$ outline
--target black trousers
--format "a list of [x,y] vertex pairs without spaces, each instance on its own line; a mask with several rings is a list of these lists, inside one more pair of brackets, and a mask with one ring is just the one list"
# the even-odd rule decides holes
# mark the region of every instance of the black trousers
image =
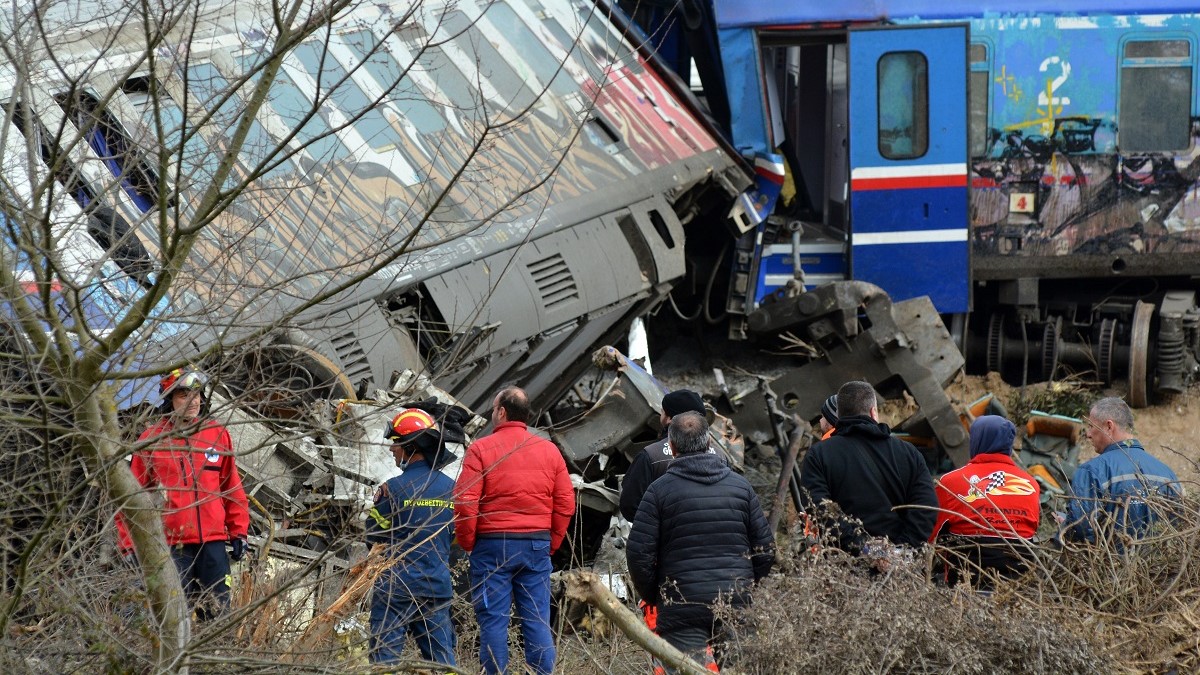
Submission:
[[190,605],[195,611],[198,619],[203,622],[213,619],[228,610],[230,606],[230,565],[223,540],[201,544],[182,544],[172,547],[172,556],[180,575],[182,584]]

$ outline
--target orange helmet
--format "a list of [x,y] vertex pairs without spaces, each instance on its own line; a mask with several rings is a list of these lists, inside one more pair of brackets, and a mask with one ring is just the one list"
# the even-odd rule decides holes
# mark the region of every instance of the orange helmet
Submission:
[[177,368],[166,375],[160,382],[160,393],[165,398],[177,389],[192,390],[202,390],[207,383],[207,377],[198,369],[190,368]]
[[438,426],[432,416],[426,412],[415,408],[403,411],[394,417],[386,432],[388,440],[394,444],[409,444],[429,431],[438,432]]

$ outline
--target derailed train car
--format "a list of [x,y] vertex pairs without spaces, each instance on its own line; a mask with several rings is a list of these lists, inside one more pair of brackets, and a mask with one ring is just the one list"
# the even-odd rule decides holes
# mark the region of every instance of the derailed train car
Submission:
[[330,420],[313,419],[317,401],[361,398],[394,386],[400,373],[427,375],[423,388],[480,411],[500,383],[519,382],[543,410],[570,388],[601,345],[621,340],[631,321],[659,303],[685,274],[684,239],[694,227],[723,233],[750,173],[691,106],[686,93],[596,5],[562,0],[374,3],[340,9],[334,21],[294,17],[295,26],[323,26],[300,39],[278,27],[268,5],[210,2],[158,16],[115,13],[99,2],[64,3],[3,14],[8,60],[0,64],[5,241],[3,255],[18,281],[3,300],[4,340],[22,341],[15,292],[40,311],[60,314],[82,342],[107,334],[131,311],[147,313],[148,320],[104,366],[120,384],[116,406],[132,411],[159,404],[155,369],[196,359],[217,375],[219,418],[230,422],[252,492],[279,522],[277,543],[309,547],[310,534],[291,517],[325,499],[353,508],[382,476],[372,453],[378,429],[354,429],[343,448]]
[[[36,25],[46,34],[13,46],[26,62],[7,64],[5,175],[43,175],[46,180],[9,201],[38,207],[60,221],[58,245],[77,261],[70,284],[95,287],[86,299],[102,325],[155,287],[169,233],[203,226],[177,281],[155,309],[142,362],[212,352],[215,345],[253,344],[225,380],[242,393],[295,388],[318,398],[340,398],[391,385],[392,373],[406,369],[430,372],[439,386],[476,408],[500,382],[520,381],[541,406],[557,398],[587,366],[592,349],[614,340],[682,277],[685,226],[720,227],[749,178],[746,170],[702,121],[676,85],[592,3],[521,0],[510,2],[374,3],[345,10],[325,28],[286,48],[267,8],[245,3],[204,3],[196,16],[153,17],[149,33],[138,17],[115,17],[92,3],[50,5],[36,23],[18,13],[7,17],[13,36]],[[206,192],[222,168],[218,163],[241,123],[247,135],[219,194]],[[191,222],[203,199],[229,200],[208,223]],[[151,385],[127,386],[124,407],[155,398]],[[256,90],[266,95],[262,107],[246,115]],[[265,57],[286,51],[278,70]]]

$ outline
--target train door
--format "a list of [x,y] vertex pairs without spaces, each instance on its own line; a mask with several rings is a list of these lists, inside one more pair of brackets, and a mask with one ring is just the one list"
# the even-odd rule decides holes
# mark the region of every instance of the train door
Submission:
[[961,25],[852,29],[848,36],[849,203],[851,270],[854,279],[871,282],[885,289],[896,301],[927,294],[941,313],[962,313],[969,310],[969,275],[967,157],[967,26]]

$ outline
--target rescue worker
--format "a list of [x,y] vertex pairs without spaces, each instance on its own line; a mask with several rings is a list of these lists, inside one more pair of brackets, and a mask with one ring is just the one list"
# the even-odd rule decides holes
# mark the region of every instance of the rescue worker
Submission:
[[[836,432],[827,440],[817,442],[807,453],[802,464],[801,487],[808,503],[806,510],[814,513],[821,532],[842,550],[860,556],[869,538],[886,538],[888,544],[919,547],[930,538],[936,518],[937,500],[928,468],[922,456],[911,444],[892,436],[888,426],[878,421],[877,395],[868,382],[852,381],[844,384],[837,393],[838,424]],[[826,500],[839,506],[840,514],[833,515],[820,506]]]
[[550,675],[557,655],[550,623],[550,588],[551,556],[562,543],[575,508],[574,488],[560,450],[552,443],[529,432],[526,425],[533,413],[524,390],[512,386],[501,389],[492,401],[493,432],[469,445],[455,489],[455,514],[459,545],[470,554],[472,598],[480,630],[480,658],[484,673],[504,673],[508,666],[508,634],[514,600],[521,623],[526,664],[536,675]]
[[968,575],[979,579],[983,588],[991,587],[991,575],[1014,578],[1025,571],[1031,551],[1029,544],[1036,533],[1040,519],[1040,487],[1033,477],[1015,463],[1011,456],[1017,428],[1003,416],[985,415],[976,419],[970,429],[970,461],[965,465],[934,481],[940,509],[930,542],[938,542],[945,553],[944,581],[951,585]]
[[427,411],[410,408],[395,416],[385,431],[395,463],[403,472],[378,487],[366,524],[366,538],[369,543],[383,545],[390,564],[375,581],[370,605],[370,660],[374,663],[395,663],[400,661],[408,633],[413,635],[423,659],[453,667],[455,663],[455,639],[450,614],[453,593],[450,569],[450,549],[453,538],[453,480],[438,469],[454,457],[446,449],[441,427]]
[[[137,440],[146,447],[133,453],[130,469],[140,484],[161,494],[165,535],[190,604],[201,622],[210,620],[228,609],[230,604],[230,557],[237,562],[245,555],[249,523],[248,501],[236,466],[230,434],[227,429],[205,414],[207,405],[204,390],[208,377],[194,368],[175,369],[160,381],[160,390],[163,397],[162,418],[147,428]],[[230,542],[232,553],[226,553],[226,542]]]
[[[712,670],[717,670],[712,648],[723,639],[724,630],[714,617],[712,607],[719,599],[738,607],[749,603],[750,586],[768,574],[774,562],[774,538],[755,491],[744,477],[732,471],[721,457],[708,451],[708,424],[701,413],[685,412],[672,417],[668,439],[675,457],[665,475],[649,487],[635,517],[626,552],[630,577],[639,595],[658,608],[658,632],[667,642]],[[655,673],[666,672],[659,665]]]
[[1176,498],[1182,495],[1182,488],[1175,473],[1163,463],[1146,452],[1134,434],[1133,413],[1121,398],[1109,397],[1095,401],[1084,420],[1087,436],[1098,456],[1078,467],[1071,481],[1073,496],[1067,504],[1066,538],[1095,543],[1098,531],[1105,530],[1107,535],[1118,533],[1134,539],[1142,538],[1153,524],[1163,517],[1164,498]]

